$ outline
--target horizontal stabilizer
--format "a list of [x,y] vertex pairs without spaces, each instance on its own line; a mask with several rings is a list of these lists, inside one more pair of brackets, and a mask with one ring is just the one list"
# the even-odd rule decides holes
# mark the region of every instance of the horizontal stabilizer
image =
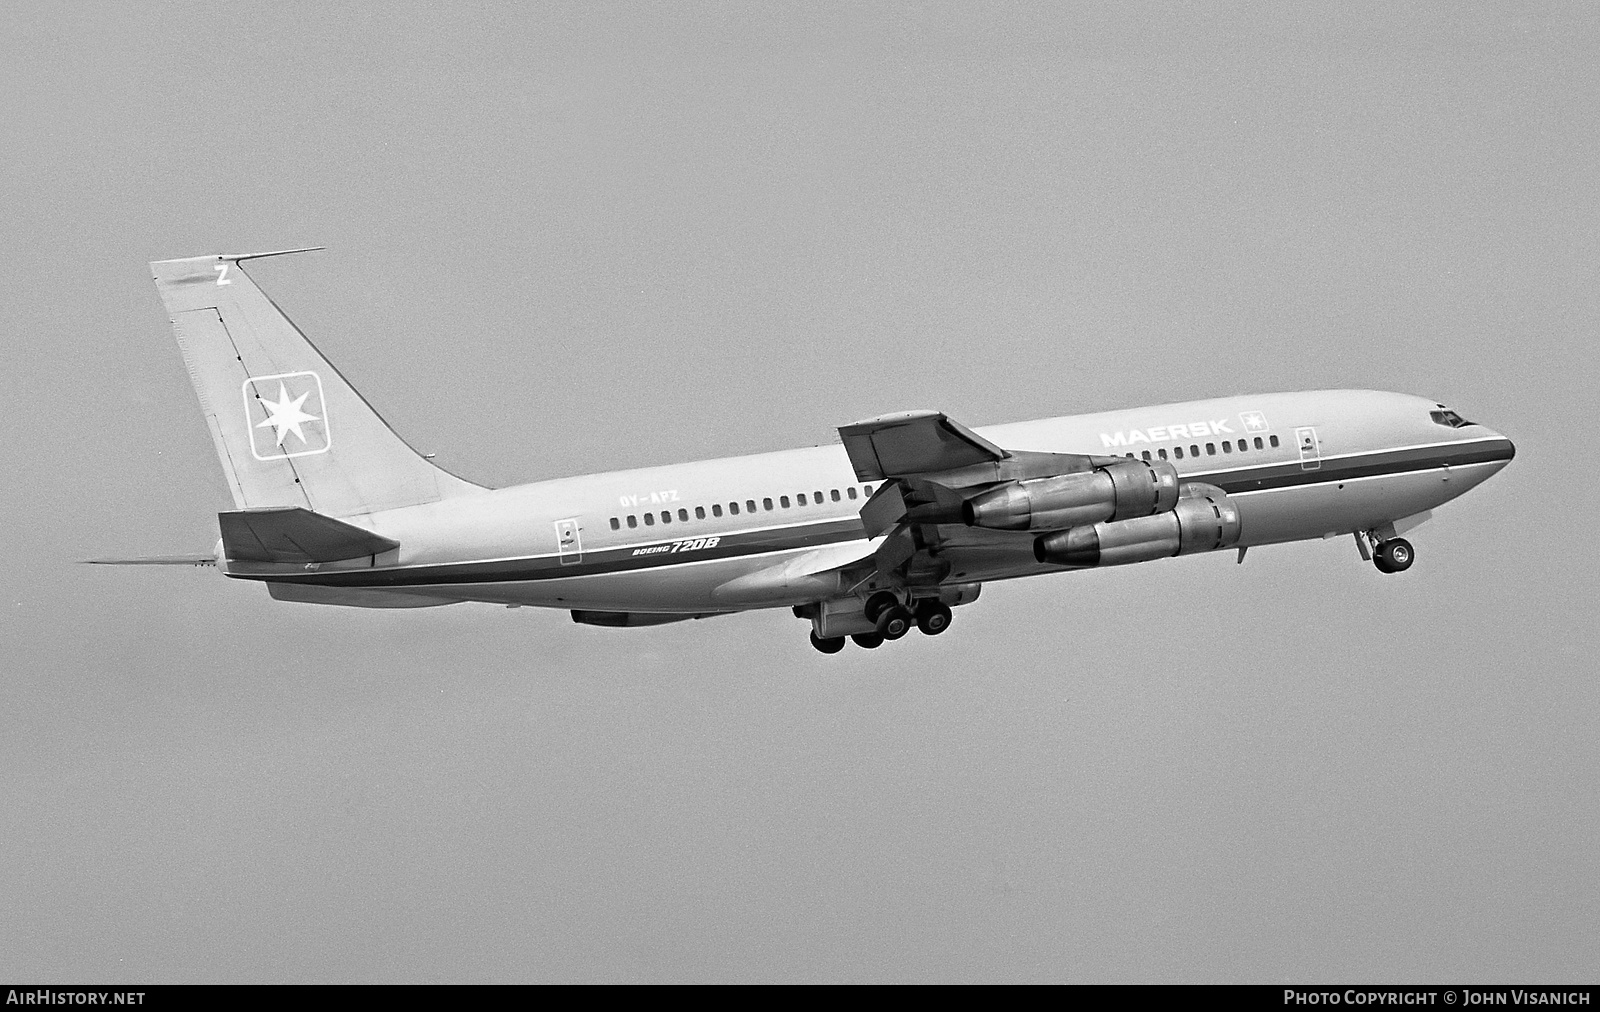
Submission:
[[153,565],[172,566],[216,566],[215,556],[209,555],[183,555],[96,559],[83,560],[86,564],[105,565],[126,565],[149,566]]
[[398,548],[398,542],[357,526],[298,507],[285,507],[223,512],[218,515],[226,559],[237,561],[280,563],[331,562],[380,554]]

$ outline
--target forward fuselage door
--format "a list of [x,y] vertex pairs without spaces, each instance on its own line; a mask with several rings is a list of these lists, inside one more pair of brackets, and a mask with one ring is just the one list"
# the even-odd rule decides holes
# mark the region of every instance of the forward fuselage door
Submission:
[[1320,469],[1320,458],[1319,443],[1315,427],[1299,427],[1295,431],[1302,471]]
[[554,524],[557,540],[560,563],[565,566],[581,563],[582,553],[580,527],[576,518],[558,520]]

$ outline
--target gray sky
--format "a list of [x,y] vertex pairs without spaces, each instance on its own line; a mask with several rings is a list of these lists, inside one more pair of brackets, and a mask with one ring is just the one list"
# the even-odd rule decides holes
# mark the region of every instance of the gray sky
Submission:
[[[210,5],[7,5],[0,13],[0,269],[11,469],[0,487],[0,979],[45,981],[696,980],[1588,980],[1600,975],[1600,775],[1594,443],[1600,213],[1600,16],[1590,4],[1160,6],[398,6]],[[400,615],[277,604],[210,571],[89,569],[76,558],[208,549],[229,498],[145,261],[315,244],[330,252],[260,264],[252,273],[400,431],[451,468],[490,484],[824,442],[840,422],[925,406],[977,424],[1258,390],[1364,386],[1431,395],[1513,437],[1517,462],[1414,534],[1420,561],[1403,577],[1380,577],[1346,539],[991,586],[945,636],[823,658],[785,611],[621,632],[575,627],[563,613],[470,606]]]

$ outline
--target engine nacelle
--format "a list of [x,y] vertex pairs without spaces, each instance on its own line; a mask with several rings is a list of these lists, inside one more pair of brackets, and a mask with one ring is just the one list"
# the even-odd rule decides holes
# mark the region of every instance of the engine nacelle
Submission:
[[1033,552],[1040,563],[1084,568],[1134,563],[1166,557],[1217,550],[1235,545],[1241,536],[1241,525],[1237,507],[1223,490],[1209,484],[1196,482],[1182,485],[1182,496],[1171,511],[1149,516],[1073,528],[1036,537]]
[[1055,530],[1158,514],[1172,509],[1179,499],[1179,479],[1175,467],[1167,461],[1125,460],[1090,471],[1011,482],[978,495],[963,505],[963,519],[970,526],[1004,530]]

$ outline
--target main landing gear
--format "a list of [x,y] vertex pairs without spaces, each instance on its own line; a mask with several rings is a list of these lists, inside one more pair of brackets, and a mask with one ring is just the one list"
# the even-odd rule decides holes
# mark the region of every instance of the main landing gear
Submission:
[[814,631],[810,633],[810,644],[817,650],[826,654],[834,654],[840,652],[844,648],[846,641],[844,637],[819,638]]
[[907,634],[913,624],[925,635],[938,635],[949,627],[953,616],[951,608],[936,598],[925,598],[914,602],[914,611],[902,605],[892,594],[880,593],[868,599],[865,612],[869,620],[875,623],[877,633],[884,640],[896,640]]
[[953,616],[951,608],[936,598],[915,600],[909,608],[893,594],[879,593],[868,599],[864,611],[867,620],[873,623],[874,631],[834,637],[819,637],[814,629],[809,636],[813,647],[823,653],[832,654],[843,650],[847,638],[864,649],[875,649],[886,642],[900,639],[907,635],[913,626],[927,636],[939,635],[949,628]]

